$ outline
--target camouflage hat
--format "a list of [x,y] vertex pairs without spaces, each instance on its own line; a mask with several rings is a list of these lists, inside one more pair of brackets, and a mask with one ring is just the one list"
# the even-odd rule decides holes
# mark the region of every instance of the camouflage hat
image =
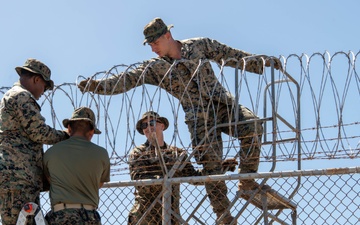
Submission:
[[145,37],[145,39],[143,42],[144,46],[147,43],[151,43],[157,40],[157,39],[168,31],[174,26],[172,25],[166,26],[166,25],[161,18],[156,18],[154,19],[144,27],[144,29],[143,33]]
[[28,58],[23,66],[16,67],[15,69],[18,74],[21,75],[23,69],[33,73],[38,74],[40,74],[46,82],[47,84],[47,90],[53,90],[54,84],[54,82],[50,79],[51,77],[51,71],[45,64],[40,61],[35,59],[29,58],[29,60]]
[[157,113],[152,111],[147,111],[149,112],[145,112],[142,116],[141,119],[137,122],[136,127],[137,131],[141,134],[144,135],[143,130],[141,127],[141,125],[144,119],[151,118],[153,118],[165,125],[164,130],[166,130],[168,128],[169,124],[168,120],[164,117],[159,117],[161,116]]
[[86,107],[82,107],[75,109],[75,110],[72,115],[73,116],[69,119],[64,119],[63,122],[64,127],[68,127],[68,125],[71,121],[75,121],[84,120],[90,122],[92,126],[93,126],[95,131],[94,133],[97,134],[101,134],[101,131],[96,128],[95,121],[95,116],[93,112],[90,108]]

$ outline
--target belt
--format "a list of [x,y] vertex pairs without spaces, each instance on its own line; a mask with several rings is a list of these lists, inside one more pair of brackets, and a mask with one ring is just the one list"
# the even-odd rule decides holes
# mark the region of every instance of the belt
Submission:
[[53,212],[56,212],[61,210],[70,208],[75,209],[79,209],[83,208],[87,210],[95,210],[96,208],[95,206],[86,204],[67,203],[60,203],[53,206]]

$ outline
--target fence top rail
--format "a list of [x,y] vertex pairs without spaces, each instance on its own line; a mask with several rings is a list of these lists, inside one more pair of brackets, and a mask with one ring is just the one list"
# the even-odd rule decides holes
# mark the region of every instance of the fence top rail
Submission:
[[302,170],[298,170],[274,172],[248,173],[250,174],[234,174],[214,175],[204,176],[188,177],[184,177],[161,179],[148,179],[129,181],[123,181],[109,182],[104,184],[102,188],[111,188],[118,187],[137,186],[160,185],[165,181],[175,184],[184,183],[194,183],[215,181],[230,180],[248,179],[263,178],[281,178],[286,177],[309,176],[336,175],[360,173],[360,167],[346,167],[344,168],[334,168],[322,169]]

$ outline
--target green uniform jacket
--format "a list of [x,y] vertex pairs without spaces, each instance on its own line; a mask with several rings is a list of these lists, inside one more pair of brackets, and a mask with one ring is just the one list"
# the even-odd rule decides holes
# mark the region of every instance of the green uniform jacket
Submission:
[[[144,144],[136,147],[131,151],[129,156],[130,174],[132,180],[164,178],[163,172],[161,168],[159,159],[155,151],[155,146],[150,145],[148,141]],[[144,213],[162,191],[162,185],[154,185],[150,186],[136,186],[135,197],[135,203],[130,212],[129,218],[130,224],[133,224],[140,219]],[[185,154],[184,150],[177,147],[165,145],[161,147],[161,152],[163,152],[163,157],[168,171],[170,171],[173,166],[180,156],[180,155]],[[161,219],[162,207],[160,203],[155,205],[147,216],[142,224],[161,224]],[[172,210],[180,216],[180,185],[175,183],[172,187]],[[176,170],[174,177],[197,176],[201,176],[201,171],[196,170],[189,161],[182,170]],[[172,216],[172,221],[176,221],[178,220]],[[181,160],[185,161],[187,157],[187,156]],[[174,224],[178,224],[178,222],[172,222]]]

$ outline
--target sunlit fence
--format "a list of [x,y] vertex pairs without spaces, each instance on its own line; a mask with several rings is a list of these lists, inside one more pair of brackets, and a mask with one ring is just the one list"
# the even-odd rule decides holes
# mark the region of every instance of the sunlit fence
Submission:
[[[257,114],[265,129],[263,137],[259,173],[251,174],[238,174],[232,171],[222,175],[203,177],[171,178],[163,180],[130,181],[128,161],[128,154],[136,146],[145,142],[145,137],[136,131],[135,124],[144,112],[152,110],[169,119],[170,125],[165,132],[165,139],[168,144],[185,149],[190,156],[190,161],[197,169],[202,167],[195,163],[193,150],[188,129],[184,121],[185,116],[178,96],[185,96],[189,93],[178,95],[164,91],[165,79],[170,79],[175,67],[171,67],[164,75],[164,80],[159,81],[159,85],[149,85],[144,83],[147,70],[145,69],[137,87],[121,94],[113,95],[99,95],[88,92],[84,94],[79,91],[76,85],[80,80],[89,77],[100,80],[122,72],[128,72],[140,65],[117,65],[105,71],[78,78],[74,83],[66,83],[59,85],[50,93],[40,100],[42,112],[50,125],[62,130],[62,119],[70,117],[73,110],[81,105],[91,107],[97,115],[98,127],[103,133],[92,140],[108,150],[112,162],[111,175],[111,182],[101,189],[101,202],[99,207],[103,224],[126,224],[129,211],[134,203],[134,185],[167,185],[171,183],[181,183],[181,212],[178,216],[184,224],[217,224],[216,218],[210,206],[204,186],[188,184],[194,181],[200,182],[225,180],[228,188],[228,197],[232,202],[230,211],[240,224],[360,224],[360,177],[359,173],[360,139],[359,125],[360,97],[360,85],[358,53],[350,52],[338,52],[332,55],[326,52],[309,55],[298,55],[280,56],[284,70],[276,70],[270,67],[266,68],[262,76],[240,70],[246,66],[247,60],[236,62],[240,69],[225,67],[226,61],[221,64],[212,63],[219,83],[229,91],[237,102],[247,107]],[[259,183],[265,183],[271,186],[271,190],[246,193],[237,186],[240,179],[256,178]],[[223,134],[223,158],[238,158],[240,144],[239,140]],[[50,209],[47,193],[44,193],[42,200],[44,212]],[[164,204],[165,216],[171,213],[166,207],[167,200],[159,197],[159,203]],[[188,69],[195,75],[208,61],[198,63],[196,70]],[[0,92],[4,93],[9,87],[2,87]],[[181,89],[186,91],[187,82]],[[164,187],[164,197],[168,191]],[[119,75],[119,83],[123,81]]]

